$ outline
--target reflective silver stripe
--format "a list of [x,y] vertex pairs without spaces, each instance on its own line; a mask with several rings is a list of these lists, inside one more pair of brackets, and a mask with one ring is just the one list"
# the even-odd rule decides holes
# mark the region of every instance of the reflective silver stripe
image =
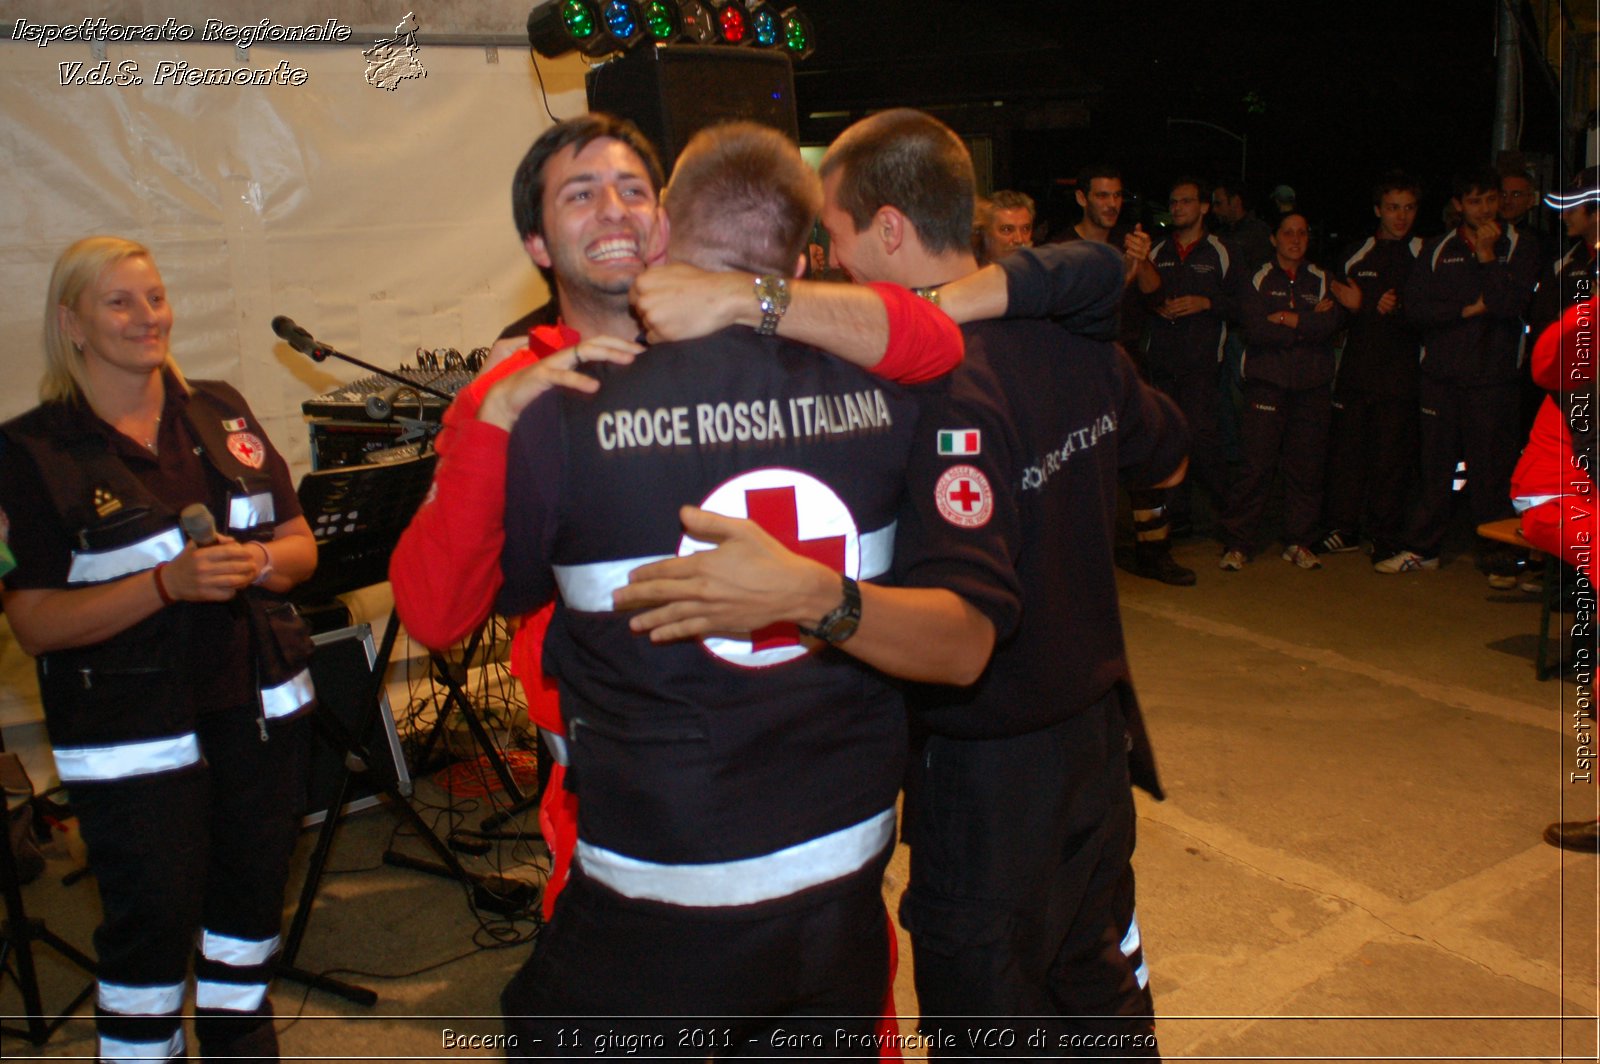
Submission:
[[539,732],[545,743],[555,763],[567,767],[570,763],[569,753],[565,737],[557,733],[541,728]]
[[674,555],[656,555],[604,562],[565,566],[553,566],[553,572],[563,600],[569,609],[584,612],[612,612],[615,608],[612,601],[612,592],[627,585],[629,573],[634,569],[647,564],[669,558]]
[[196,736],[192,732],[177,737],[96,747],[55,747],[53,752],[59,778],[64,783],[112,780],[177,769],[200,762],[200,753]]
[[1135,913],[1131,920],[1130,925],[1120,944],[1122,955],[1131,957],[1141,946],[1141,937]]
[[895,810],[891,808],[857,824],[759,857],[716,863],[674,865],[660,864],[631,858],[579,840],[575,856],[585,874],[624,896],[693,907],[719,907],[745,905],[781,898],[858,871],[894,840]]
[[288,681],[260,692],[260,698],[264,716],[269,719],[284,717],[293,714],[310,703],[315,694],[311,673],[309,667]]
[[[1130,922],[1129,928],[1121,942],[1120,948],[1123,955],[1130,958],[1141,949],[1141,937],[1135,913]],[[1148,985],[1149,973],[1148,963],[1142,958],[1134,973],[1139,986],[1142,990]]]
[[1515,510],[1519,515],[1533,508],[1559,499],[1561,495],[1551,494],[1550,495],[1522,496],[1514,497],[1512,501]]
[[100,1035],[98,1057],[108,1064],[118,1064],[125,1061],[169,1060],[182,1055],[185,1049],[184,1035],[181,1026],[171,1037],[163,1042],[131,1042]]
[[892,522],[886,528],[861,534],[859,538],[860,552],[860,570],[856,578],[864,581],[886,574],[892,565],[897,524]]
[[176,557],[185,546],[181,529],[175,526],[169,530],[128,545],[105,551],[74,551],[68,575],[68,583],[98,583],[115,579],[150,568]]
[[[671,555],[656,555],[576,565],[557,565],[553,570],[563,601],[570,610],[597,613],[614,611],[612,593],[627,585],[629,573],[638,567],[675,556]],[[888,573],[892,560],[896,526],[892,523],[885,528],[859,534],[860,572],[855,575],[857,579],[868,580]]]
[[254,1012],[259,1009],[268,989],[266,983],[244,984],[204,980],[197,980],[196,1003],[198,1008],[226,1010],[240,1012]]
[[250,940],[223,935],[203,928],[200,938],[200,952],[206,959],[236,967],[258,966],[267,962],[280,945],[281,937],[276,935],[267,940]]
[[275,510],[273,497],[270,492],[262,492],[248,496],[231,496],[229,504],[228,525],[234,529],[248,529],[263,524],[275,523]]
[[99,981],[98,986],[98,1004],[104,1010],[124,1015],[151,1016],[176,1013],[181,1009],[185,990],[184,982],[165,985],[135,986]]

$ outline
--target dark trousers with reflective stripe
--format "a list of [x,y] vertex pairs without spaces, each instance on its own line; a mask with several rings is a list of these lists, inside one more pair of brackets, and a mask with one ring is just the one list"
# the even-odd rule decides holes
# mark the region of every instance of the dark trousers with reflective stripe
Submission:
[[[1095,1055],[1155,1057],[1153,1005],[1134,920],[1134,809],[1129,779],[1127,722],[1115,691],[1085,711],[1050,728],[1020,736],[978,741],[931,736],[916,759],[906,793],[911,874],[900,917],[910,933],[923,1032],[951,1044],[938,1056]],[[1045,1046],[1028,1046],[1025,1037],[1039,1027],[1046,1031]],[[1079,1048],[1074,1040],[1111,1038],[1101,1049]]]
[[[255,986],[270,981],[271,963],[237,968],[196,956],[199,930],[252,941],[270,940],[280,932],[285,885],[304,794],[305,722],[298,720],[272,723],[266,743],[262,742],[253,704],[202,716],[196,727],[204,760],[200,766],[113,782],[72,785],[70,796],[99,889],[104,919],[94,936],[100,982],[131,987],[182,985],[193,955],[197,980]],[[270,1005],[263,995],[261,1007],[247,1011],[202,1009],[197,1012],[196,1030],[204,1058],[276,1059],[277,1046]],[[169,1039],[181,1023],[180,1016],[125,1016],[99,1009],[96,1022],[102,1036],[123,1042],[154,1043]]]
[[[739,907],[700,909],[629,899],[593,881],[576,868],[528,962],[512,979],[501,996],[512,1058],[594,1059],[597,1053],[639,1059],[703,1059],[710,1056],[878,1057],[873,1037],[889,980],[881,881],[889,850],[847,878],[786,899]],[[632,1040],[630,1049],[604,1042],[607,1036]],[[776,1040],[776,1031],[803,1037]]]
[[1406,517],[1418,464],[1418,405],[1415,396],[1388,395],[1345,388],[1334,395],[1324,506],[1325,529],[1366,534],[1374,543],[1374,558],[1383,559],[1402,549]]
[[1518,436],[1518,386],[1515,380],[1490,385],[1465,385],[1424,375],[1421,381],[1420,408],[1420,497],[1407,534],[1407,547],[1427,557],[1437,556],[1449,527],[1457,462],[1465,460],[1469,507],[1473,526],[1513,515],[1509,483],[1522,444]]
[[1297,390],[1247,378],[1244,385],[1245,403],[1242,424],[1244,468],[1235,488],[1224,524],[1224,545],[1251,554],[1262,547],[1262,522],[1274,475],[1281,472],[1283,487],[1283,539],[1286,544],[1308,546],[1315,542],[1321,513],[1324,472],[1331,410],[1330,387]]

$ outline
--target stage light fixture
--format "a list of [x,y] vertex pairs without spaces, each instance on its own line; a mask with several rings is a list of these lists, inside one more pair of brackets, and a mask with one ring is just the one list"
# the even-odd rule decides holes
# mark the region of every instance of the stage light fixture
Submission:
[[677,4],[670,0],[644,0],[640,7],[647,35],[652,42],[659,44],[666,44],[678,39],[683,33],[682,19]]
[[638,7],[632,0],[603,0],[601,7],[601,16],[612,40],[614,50],[626,48],[637,42],[644,32],[645,26],[644,20]]
[[612,49],[605,37],[598,10],[592,0],[553,0],[548,4],[532,9],[527,24],[530,46],[545,58],[555,58],[575,49],[592,56]]
[[686,39],[691,43],[699,45],[712,45],[717,43],[718,37],[715,19],[703,0],[679,0],[679,10]]
[[802,13],[798,7],[790,7],[782,12],[780,16],[782,26],[783,46],[795,62],[808,58],[815,50],[815,33],[809,18]]
[[769,5],[761,0],[750,0],[747,6],[747,17],[751,44],[761,48],[775,48],[781,43],[783,31],[780,17]]
[[745,9],[739,0],[708,0],[708,6],[716,32],[716,43],[732,45],[742,45],[749,42],[749,21]]

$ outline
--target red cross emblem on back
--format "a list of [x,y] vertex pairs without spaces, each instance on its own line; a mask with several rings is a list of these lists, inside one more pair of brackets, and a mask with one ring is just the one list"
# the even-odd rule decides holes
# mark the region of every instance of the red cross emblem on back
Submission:
[[[792,552],[825,565],[837,572],[842,572],[845,564],[846,536],[840,535],[804,540],[799,537],[799,516],[795,490],[792,486],[751,490],[745,493],[747,516]],[[754,650],[796,644],[799,637],[795,624],[781,623],[752,632],[752,642]]]
[[[861,537],[849,508],[827,484],[804,472],[786,468],[765,468],[739,474],[715,488],[701,504],[702,508],[726,516],[751,520],[790,550],[839,572],[860,578],[863,563]],[[793,624],[779,624],[751,633],[748,638],[708,637],[703,640],[706,649],[722,660],[743,667],[766,667],[802,658],[809,653]],[[684,536],[679,545],[680,556],[712,546]]]

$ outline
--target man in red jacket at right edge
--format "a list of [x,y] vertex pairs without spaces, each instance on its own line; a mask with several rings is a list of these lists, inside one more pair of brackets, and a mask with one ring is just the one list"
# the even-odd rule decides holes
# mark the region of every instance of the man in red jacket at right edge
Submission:
[[[412,638],[429,647],[446,648],[471,632],[489,612],[500,585],[506,449],[510,428],[525,405],[553,386],[593,392],[598,383],[573,369],[584,361],[628,362],[644,348],[630,340],[641,332],[629,305],[632,283],[666,248],[666,224],[657,204],[664,177],[654,149],[632,123],[601,113],[557,123],[537,139],[518,168],[513,184],[513,213],[531,261],[554,274],[559,317],[554,325],[535,325],[525,348],[488,368],[451,403],[434,446],[440,455],[433,486],[392,554],[390,576],[397,609]],[[825,348],[884,377],[911,383],[943,375],[961,360],[960,331],[945,315],[900,287],[793,284],[794,303],[780,319],[779,334]],[[541,801],[540,822],[553,862],[541,903],[547,920],[567,875],[576,836],[576,803],[564,786],[564,728],[555,691],[541,670],[542,646],[549,608],[523,618],[512,643],[512,672],[521,681],[554,766]],[[753,309],[759,300],[753,290],[744,296]],[[1001,303],[1004,309],[1004,282],[996,275]]]
[[[1533,381],[1550,392],[1542,404],[1511,482],[1512,501],[1520,513],[1523,536],[1536,548],[1558,556],[1577,570],[1579,592],[1593,598],[1593,553],[1600,544],[1600,503],[1595,494],[1596,313],[1600,313],[1600,302],[1594,295],[1569,307],[1563,316],[1541,334],[1533,349],[1531,364]],[[1594,791],[1593,710],[1574,709],[1573,728],[1579,735],[1579,755],[1566,774],[1565,785],[1588,785],[1600,803],[1600,791]],[[1543,833],[1546,841],[1563,849],[1600,853],[1600,820],[1591,818],[1550,824]],[[1598,663],[1592,625],[1575,626],[1573,654],[1578,673],[1593,675]],[[1576,639],[1580,629],[1588,634],[1580,644]],[[1600,208],[1599,189],[1593,207]]]

